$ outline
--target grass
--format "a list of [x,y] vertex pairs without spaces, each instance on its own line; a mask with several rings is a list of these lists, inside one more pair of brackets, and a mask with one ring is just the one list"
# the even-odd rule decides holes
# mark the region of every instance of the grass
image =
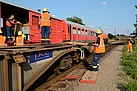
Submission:
[[126,45],[123,49],[122,59],[122,63],[124,66],[124,70],[125,74],[120,77],[128,77],[131,79],[128,79],[128,83],[126,83],[126,91],[137,91],[137,41],[135,41],[135,44],[133,46],[133,52],[127,52],[127,47]]

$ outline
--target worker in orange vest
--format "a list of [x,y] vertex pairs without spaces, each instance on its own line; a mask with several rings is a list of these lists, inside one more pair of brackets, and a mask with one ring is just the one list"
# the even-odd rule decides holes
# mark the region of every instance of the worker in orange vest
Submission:
[[[41,38],[42,46],[44,44],[45,40],[46,40],[46,44],[49,44],[50,42],[50,15],[47,8],[43,8],[43,12],[42,10],[43,13],[41,14],[41,18],[39,22],[39,23],[41,30]],[[46,38],[46,39],[45,39],[45,38]]]
[[2,35],[2,30],[0,30],[0,46],[6,46],[5,41],[6,38],[3,36]]
[[20,46],[24,45],[24,41],[25,35],[21,32],[23,31],[19,31],[18,34],[17,38],[16,39],[16,46]]
[[7,41],[13,41],[14,35],[14,27],[16,23],[20,23],[20,22],[14,19],[14,15],[11,15],[6,21],[6,31],[7,37]]
[[127,51],[133,52],[132,48],[132,44],[133,42],[131,38],[128,40],[127,46],[128,50]]
[[[94,44],[90,44],[93,46],[94,46],[94,53],[92,61],[92,70],[94,71],[98,71],[99,67],[98,60],[99,62],[100,54],[105,52],[105,46],[104,41],[101,35],[102,34],[102,30],[96,30],[97,39],[96,40]],[[88,43],[88,45],[89,45],[89,44]]]

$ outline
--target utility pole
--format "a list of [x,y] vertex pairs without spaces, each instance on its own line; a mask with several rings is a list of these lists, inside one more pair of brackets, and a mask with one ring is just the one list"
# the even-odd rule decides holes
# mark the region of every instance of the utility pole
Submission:
[[101,27],[99,25],[99,30],[101,30]]
[[136,32],[135,36],[137,36],[137,14],[135,15],[136,19],[136,24],[134,24],[135,30],[135,34]]
[[116,28],[114,28],[115,32],[115,37],[116,35]]
[[137,14],[135,15],[136,19],[136,25],[137,23]]
[[127,29],[127,36],[129,36],[129,29]]
[[[135,35],[137,38],[137,14],[135,15],[136,19],[136,23],[134,24],[135,30]],[[137,5],[135,5],[136,10],[137,9]]]

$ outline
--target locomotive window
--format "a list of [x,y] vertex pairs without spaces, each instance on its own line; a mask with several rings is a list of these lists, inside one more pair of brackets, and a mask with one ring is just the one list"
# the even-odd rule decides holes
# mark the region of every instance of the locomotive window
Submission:
[[87,35],[87,30],[85,30],[85,35]]
[[70,33],[70,27],[68,25],[68,33]]
[[88,36],[90,36],[90,30],[88,30],[87,33]]
[[73,34],[76,34],[76,29],[77,28],[73,27]]
[[84,35],[84,29],[82,29],[82,35]]
[[78,28],[78,34],[80,34],[80,28]]
[[91,30],[91,35],[92,37],[93,33]]
[[39,20],[38,16],[32,15],[32,25],[38,25],[39,24]]
[[94,32],[93,31],[93,35],[96,36],[96,33]]

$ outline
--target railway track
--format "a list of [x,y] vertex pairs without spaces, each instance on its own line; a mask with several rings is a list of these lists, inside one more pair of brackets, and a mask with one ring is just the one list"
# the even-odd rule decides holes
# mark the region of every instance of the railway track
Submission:
[[[65,84],[61,83],[63,84],[58,84],[55,86],[52,85],[62,81],[65,81],[65,76],[72,72],[73,70],[78,69],[78,68],[91,70],[91,60],[93,56],[93,53],[91,54],[86,58],[84,58],[86,59],[81,61],[83,62],[78,63],[80,64],[75,65],[71,68],[57,75],[58,74],[53,74],[47,79],[45,83],[36,88],[35,90],[33,89],[35,91],[50,91],[51,90],[52,91],[55,87],[59,87],[57,88],[64,86],[65,88]],[[126,44],[123,42],[111,42],[113,43],[106,44],[106,52],[101,55],[101,58],[105,56],[107,56],[107,54],[109,54],[111,50],[117,46],[117,45]],[[101,62],[100,60],[99,62]],[[28,90],[30,91],[30,89]]]

